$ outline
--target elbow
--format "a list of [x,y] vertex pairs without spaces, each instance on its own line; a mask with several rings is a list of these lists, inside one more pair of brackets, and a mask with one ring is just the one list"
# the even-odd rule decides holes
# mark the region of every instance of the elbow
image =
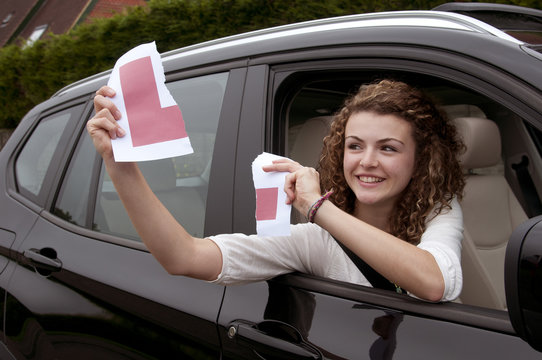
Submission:
[[168,274],[175,276],[184,276],[189,277],[195,279],[207,281],[215,281],[218,277],[221,271],[204,271],[192,270],[188,268],[184,268],[180,266],[166,266],[162,265]]
[[169,275],[173,275],[178,276],[184,275],[184,273],[175,267],[168,266],[164,266],[163,264],[163,267]]
[[201,262],[203,266],[199,265],[197,262],[193,262],[186,259],[184,261],[180,261],[160,262],[162,266],[168,274],[175,276],[184,276],[196,279],[207,281],[213,281],[217,279],[221,272],[222,268],[220,263],[215,263],[212,261]]
[[422,285],[416,288],[419,290],[419,294],[414,294],[418,297],[427,301],[434,302],[440,302],[446,296],[446,283],[445,278],[434,256],[430,252],[425,252],[428,256],[430,266],[429,266],[423,271],[418,273],[419,277],[417,282]]
[[436,303],[441,301],[443,297],[443,291],[441,291],[437,289],[425,289],[427,290],[420,291],[416,293],[417,292],[410,292],[410,294],[417,298],[425,301],[430,302]]
[[171,250],[165,254],[157,254],[151,252],[155,259],[168,274],[178,276],[187,276],[190,272],[190,262],[188,262],[186,258],[182,256],[182,253],[177,253]]
[[438,302],[442,300],[444,292],[444,289],[434,289],[426,294],[425,300],[429,301],[430,302]]
[[185,275],[185,273],[184,269],[177,264],[172,264],[167,262],[163,262],[161,261],[160,263],[161,265],[167,273],[171,275],[180,276]]
[[423,299],[430,302],[439,302],[443,299],[445,290],[444,278],[440,277],[440,279],[436,279],[425,286],[423,291],[418,296]]
[[430,275],[426,273],[422,276],[418,276],[416,280],[412,279],[410,283],[410,287],[405,286],[405,290],[407,290],[410,294],[419,299],[430,302],[440,302],[444,297],[446,289],[445,281],[440,271],[437,273],[433,273]]
[[167,247],[153,253],[154,256],[169,275],[181,276],[185,276],[201,280],[212,281],[216,279],[222,270],[222,256],[218,247],[210,240],[200,239],[196,240],[192,237],[192,241],[184,241],[181,246],[181,241],[175,242],[173,246]]

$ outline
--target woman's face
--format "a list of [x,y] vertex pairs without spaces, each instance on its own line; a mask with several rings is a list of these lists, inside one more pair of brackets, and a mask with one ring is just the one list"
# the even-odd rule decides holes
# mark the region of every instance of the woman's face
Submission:
[[390,212],[393,208],[397,199],[408,184],[413,175],[415,163],[415,153],[416,147],[411,124],[405,120],[394,115],[380,115],[373,112],[361,112],[353,114],[348,120],[345,131],[345,143],[343,169],[347,183],[354,193],[357,199],[357,206],[362,208],[371,207]]

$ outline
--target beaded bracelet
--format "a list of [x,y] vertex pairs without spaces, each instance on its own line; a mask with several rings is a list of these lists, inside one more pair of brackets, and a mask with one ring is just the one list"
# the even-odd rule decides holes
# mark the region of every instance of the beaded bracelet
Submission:
[[309,222],[313,223],[314,221],[315,216],[318,210],[325,200],[326,200],[333,194],[333,190],[327,192],[310,207],[308,212],[307,214],[307,218]]

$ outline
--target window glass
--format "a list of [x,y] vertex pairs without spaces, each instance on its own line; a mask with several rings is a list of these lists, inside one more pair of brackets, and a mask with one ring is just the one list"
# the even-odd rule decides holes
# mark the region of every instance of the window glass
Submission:
[[81,137],[80,142],[73,157],[67,172],[62,186],[53,212],[58,216],[72,223],[82,226],[86,225],[90,186],[92,178],[92,169],[96,156],[96,151],[95,151],[90,137],[84,132]]
[[[214,146],[223,97],[228,76],[227,72],[172,82],[166,85],[179,105],[194,152],[193,154],[173,158],[154,161],[141,162],[139,166],[148,183],[156,195],[188,232],[195,236],[203,236],[205,217],[205,209],[210,171]],[[137,234],[131,223],[115,190],[109,177],[102,166],[93,226],[95,230],[115,235],[137,239]]]
[[0,28],[3,28],[7,26],[12,18],[14,14],[14,11],[12,11],[5,17],[0,25]]
[[80,114],[80,107],[75,107],[66,111],[60,112],[45,118],[40,122],[27,142],[16,160],[15,169],[18,187],[27,191],[36,196],[39,194],[52,159],[55,154],[63,132],[70,119],[76,114]]

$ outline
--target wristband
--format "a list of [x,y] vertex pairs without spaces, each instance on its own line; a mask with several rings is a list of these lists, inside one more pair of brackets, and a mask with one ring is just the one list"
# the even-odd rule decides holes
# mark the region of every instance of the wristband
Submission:
[[314,203],[312,205],[309,209],[307,214],[307,218],[309,222],[314,223],[314,219],[316,214],[318,210],[325,200],[326,200],[333,194],[333,190],[327,192],[322,196]]

